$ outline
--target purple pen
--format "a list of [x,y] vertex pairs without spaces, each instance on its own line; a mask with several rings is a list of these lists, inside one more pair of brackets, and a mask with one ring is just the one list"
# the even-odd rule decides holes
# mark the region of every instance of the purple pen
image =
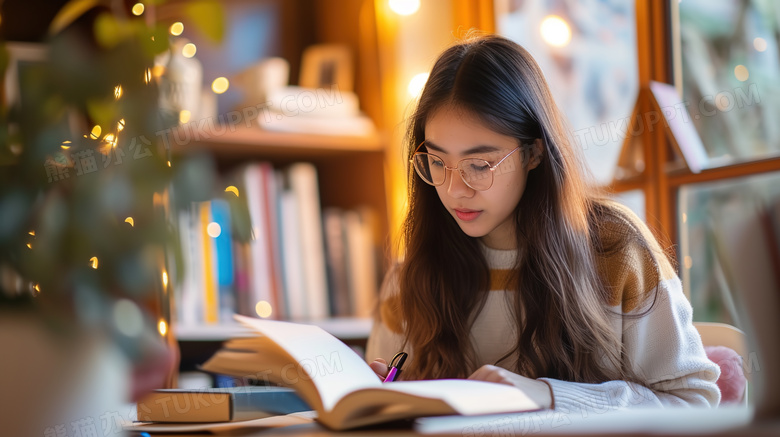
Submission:
[[407,353],[403,352],[398,352],[393,358],[390,363],[389,367],[389,371],[387,375],[384,380],[384,382],[390,382],[394,381],[396,377],[400,374],[402,367],[408,355]]

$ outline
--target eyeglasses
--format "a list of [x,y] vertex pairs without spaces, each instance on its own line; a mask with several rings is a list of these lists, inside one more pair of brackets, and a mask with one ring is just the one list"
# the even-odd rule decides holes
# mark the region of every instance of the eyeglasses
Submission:
[[[478,191],[483,191],[488,189],[492,186],[494,179],[494,173],[497,167],[505,160],[516,151],[520,149],[518,146],[502,158],[494,165],[483,159],[475,158],[465,158],[459,161],[455,167],[448,167],[440,157],[434,154],[416,151],[410,161],[413,165],[417,173],[423,181],[432,186],[439,186],[445,183],[447,170],[457,170],[465,184],[471,188]],[[416,150],[419,150],[424,144],[424,142],[418,146]]]

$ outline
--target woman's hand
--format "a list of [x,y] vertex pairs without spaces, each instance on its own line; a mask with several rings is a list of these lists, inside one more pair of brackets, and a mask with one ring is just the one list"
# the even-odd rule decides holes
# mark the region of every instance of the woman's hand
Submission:
[[376,358],[373,362],[369,364],[369,365],[374,372],[383,382],[388,373],[388,363],[384,359],[380,358]]
[[467,378],[467,379],[498,383],[514,386],[521,390],[540,406],[547,409],[552,408],[553,404],[553,397],[551,387],[545,382],[528,378],[517,374],[503,368],[492,365],[484,365]]

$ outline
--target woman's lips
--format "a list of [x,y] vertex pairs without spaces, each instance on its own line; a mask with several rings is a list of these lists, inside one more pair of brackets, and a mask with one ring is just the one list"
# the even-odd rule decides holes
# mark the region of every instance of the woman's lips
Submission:
[[458,218],[462,221],[469,222],[475,220],[483,211],[479,211],[467,209],[454,209],[455,212]]

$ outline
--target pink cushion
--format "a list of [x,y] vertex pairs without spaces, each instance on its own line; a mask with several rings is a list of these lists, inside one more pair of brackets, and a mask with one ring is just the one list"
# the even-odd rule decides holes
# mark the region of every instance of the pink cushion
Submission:
[[723,346],[705,346],[705,352],[710,360],[719,365],[721,370],[721,374],[717,382],[721,392],[721,405],[728,404],[737,404],[741,403],[745,392],[746,382],[742,366],[742,358],[733,349]]

